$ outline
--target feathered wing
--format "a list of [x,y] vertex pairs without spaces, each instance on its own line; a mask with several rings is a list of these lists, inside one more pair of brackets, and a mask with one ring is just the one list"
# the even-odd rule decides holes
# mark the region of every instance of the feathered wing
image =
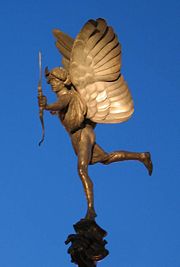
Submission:
[[[71,54],[69,66],[69,71],[72,83],[80,94],[87,106],[87,117],[93,121],[99,123],[116,123],[126,121],[132,114],[134,110],[132,98],[126,82],[125,82],[123,77],[120,73],[121,61],[121,47],[117,37],[112,28],[108,26],[105,20],[101,19],[97,19],[96,21],[90,20],[86,23],[74,41]],[[64,52],[64,57],[69,59],[69,54],[65,55]]]
[[52,31],[54,35],[57,40],[56,42],[56,46],[61,54],[62,54],[63,58],[62,59],[62,63],[65,69],[68,70],[69,70],[69,64],[71,55],[72,47],[73,47],[74,39],[69,36],[66,34],[57,29],[56,29]]

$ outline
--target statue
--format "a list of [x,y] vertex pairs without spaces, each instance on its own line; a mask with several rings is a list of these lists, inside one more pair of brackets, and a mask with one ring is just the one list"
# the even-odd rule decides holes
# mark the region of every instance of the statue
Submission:
[[88,174],[88,165],[97,163],[108,164],[119,161],[130,160],[137,160],[144,164],[151,176],[152,170],[152,165],[150,153],[138,153],[122,151],[107,153],[96,143],[94,129],[97,123],[119,123],[128,120],[134,111],[133,106],[133,101],[128,86],[120,72],[121,62],[121,47],[115,34],[112,27],[108,26],[104,19],[97,19],[88,21],[74,40],[64,33],[58,30],[52,31],[57,39],[56,45],[63,57],[62,63],[64,67],[57,67],[50,71],[46,67],[45,74],[47,79],[47,83],[51,85],[52,91],[56,93],[57,98],[57,102],[51,104],[47,104],[47,100],[45,96],[39,96],[39,106],[44,110],[50,111],[53,114],[57,114],[61,122],[69,134],[73,147],[78,159],[78,172],[82,182],[85,192],[88,206],[86,216],[87,219],[94,219],[96,215],[94,205],[93,184]]
[[51,85],[52,91],[57,95],[57,101],[49,105],[45,96],[40,92],[38,97],[40,110],[41,114],[45,110],[57,115],[71,138],[72,144],[78,160],[78,173],[82,182],[86,196],[87,202],[87,211],[85,219],[94,221],[96,214],[94,206],[93,184],[88,173],[88,165],[99,163],[106,164],[110,164],[114,162],[128,160],[136,160],[142,163],[147,169],[150,176],[152,172],[152,163],[150,153],[146,152],[139,153],[123,151],[117,151],[109,153],[105,152],[96,142],[94,129],[98,123],[120,123],[126,121],[130,118],[134,111],[133,102],[128,86],[120,72],[121,64],[121,46],[116,35],[113,30],[104,19],[100,18],[96,20],[89,20],[83,27],[75,39],[56,29],[53,33],[56,39],[56,46],[63,57],[62,60],[63,67],[57,67],[51,70],[45,69],[46,82]]

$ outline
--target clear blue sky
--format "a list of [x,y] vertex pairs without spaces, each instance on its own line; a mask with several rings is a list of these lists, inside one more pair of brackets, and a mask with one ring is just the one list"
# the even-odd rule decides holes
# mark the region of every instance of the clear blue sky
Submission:
[[[96,130],[98,143],[108,151],[116,150],[151,151],[154,164],[154,173],[150,178],[144,167],[136,162],[125,162],[107,166],[99,165],[90,167],[90,175],[94,182],[96,207],[98,215],[97,222],[108,231],[108,248],[111,254],[97,266],[102,267],[180,267],[180,118],[180,78],[180,43],[178,14],[180,9],[180,2],[175,0],[169,1],[121,0],[62,1],[58,0],[44,1],[13,1],[1,2],[0,15],[1,48],[0,52],[1,68],[0,113],[1,123],[0,140],[1,144],[0,183],[0,267],[59,267],[72,266],[64,241],[69,233],[73,233],[72,225],[84,216],[86,207],[84,193],[76,171],[76,158],[72,149],[69,138],[57,119],[45,114],[46,138],[45,142],[39,149],[38,142],[41,136],[41,127],[38,116],[37,99],[38,65],[38,50],[41,49],[43,54],[43,66],[47,65],[51,68],[60,65],[60,57],[54,45],[54,39],[51,32],[53,28],[59,28],[74,37],[86,21],[91,18],[103,17],[113,26],[122,45],[123,53],[123,63],[122,72],[129,84],[135,103],[135,114],[127,123],[112,125],[99,125]],[[44,80],[43,85],[44,91],[50,102],[55,99]]]

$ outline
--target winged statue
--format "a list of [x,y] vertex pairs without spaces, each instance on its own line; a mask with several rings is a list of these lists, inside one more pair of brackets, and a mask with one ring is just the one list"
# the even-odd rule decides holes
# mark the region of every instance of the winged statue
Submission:
[[85,218],[93,221],[96,216],[94,205],[93,184],[88,173],[88,166],[96,163],[109,164],[115,162],[127,160],[136,160],[144,164],[151,176],[153,166],[149,152],[140,152],[142,153],[123,151],[117,151],[109,153],[105,152],[96,142],[94,130],[97,123],[120,123],[128,120],[132,115],[134,110],[133,101],[129,88],[120,71],[121,67],[121,46],[113,29],[104,19],[100,18],[94,20],[89,20],[83,27],[75,39],[72,38],[58,29],[52,30],[56,40],[56,46],[61,54],[63,67],[56,67],[50,71],[46,67],[45,74],[47,83],[51,85],[52,91],[57,95],[57,101],[51,104],[47,104],[47,99],[44,95],[39,96],[39,106],[44,110],[50,111],[52,114],[56,114],[67,131],[71,139],[73,147],[78,159],[78,173],[81,179],[87,199],[87,212]]

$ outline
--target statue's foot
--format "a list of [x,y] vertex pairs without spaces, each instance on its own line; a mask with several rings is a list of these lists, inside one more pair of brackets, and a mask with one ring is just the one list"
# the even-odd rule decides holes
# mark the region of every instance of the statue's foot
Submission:
[[151,175],[153,170],[153,165],[151,160],[151,156],[149,152],[145,152],[141,154],[142,156],[142,163],[144,164],[148,171],[149,175]]
[[94,209],[92,207],[90,210],[89,208],[85,217],[86,220],[95,220],[95,217],[97,217],[97,215]]

